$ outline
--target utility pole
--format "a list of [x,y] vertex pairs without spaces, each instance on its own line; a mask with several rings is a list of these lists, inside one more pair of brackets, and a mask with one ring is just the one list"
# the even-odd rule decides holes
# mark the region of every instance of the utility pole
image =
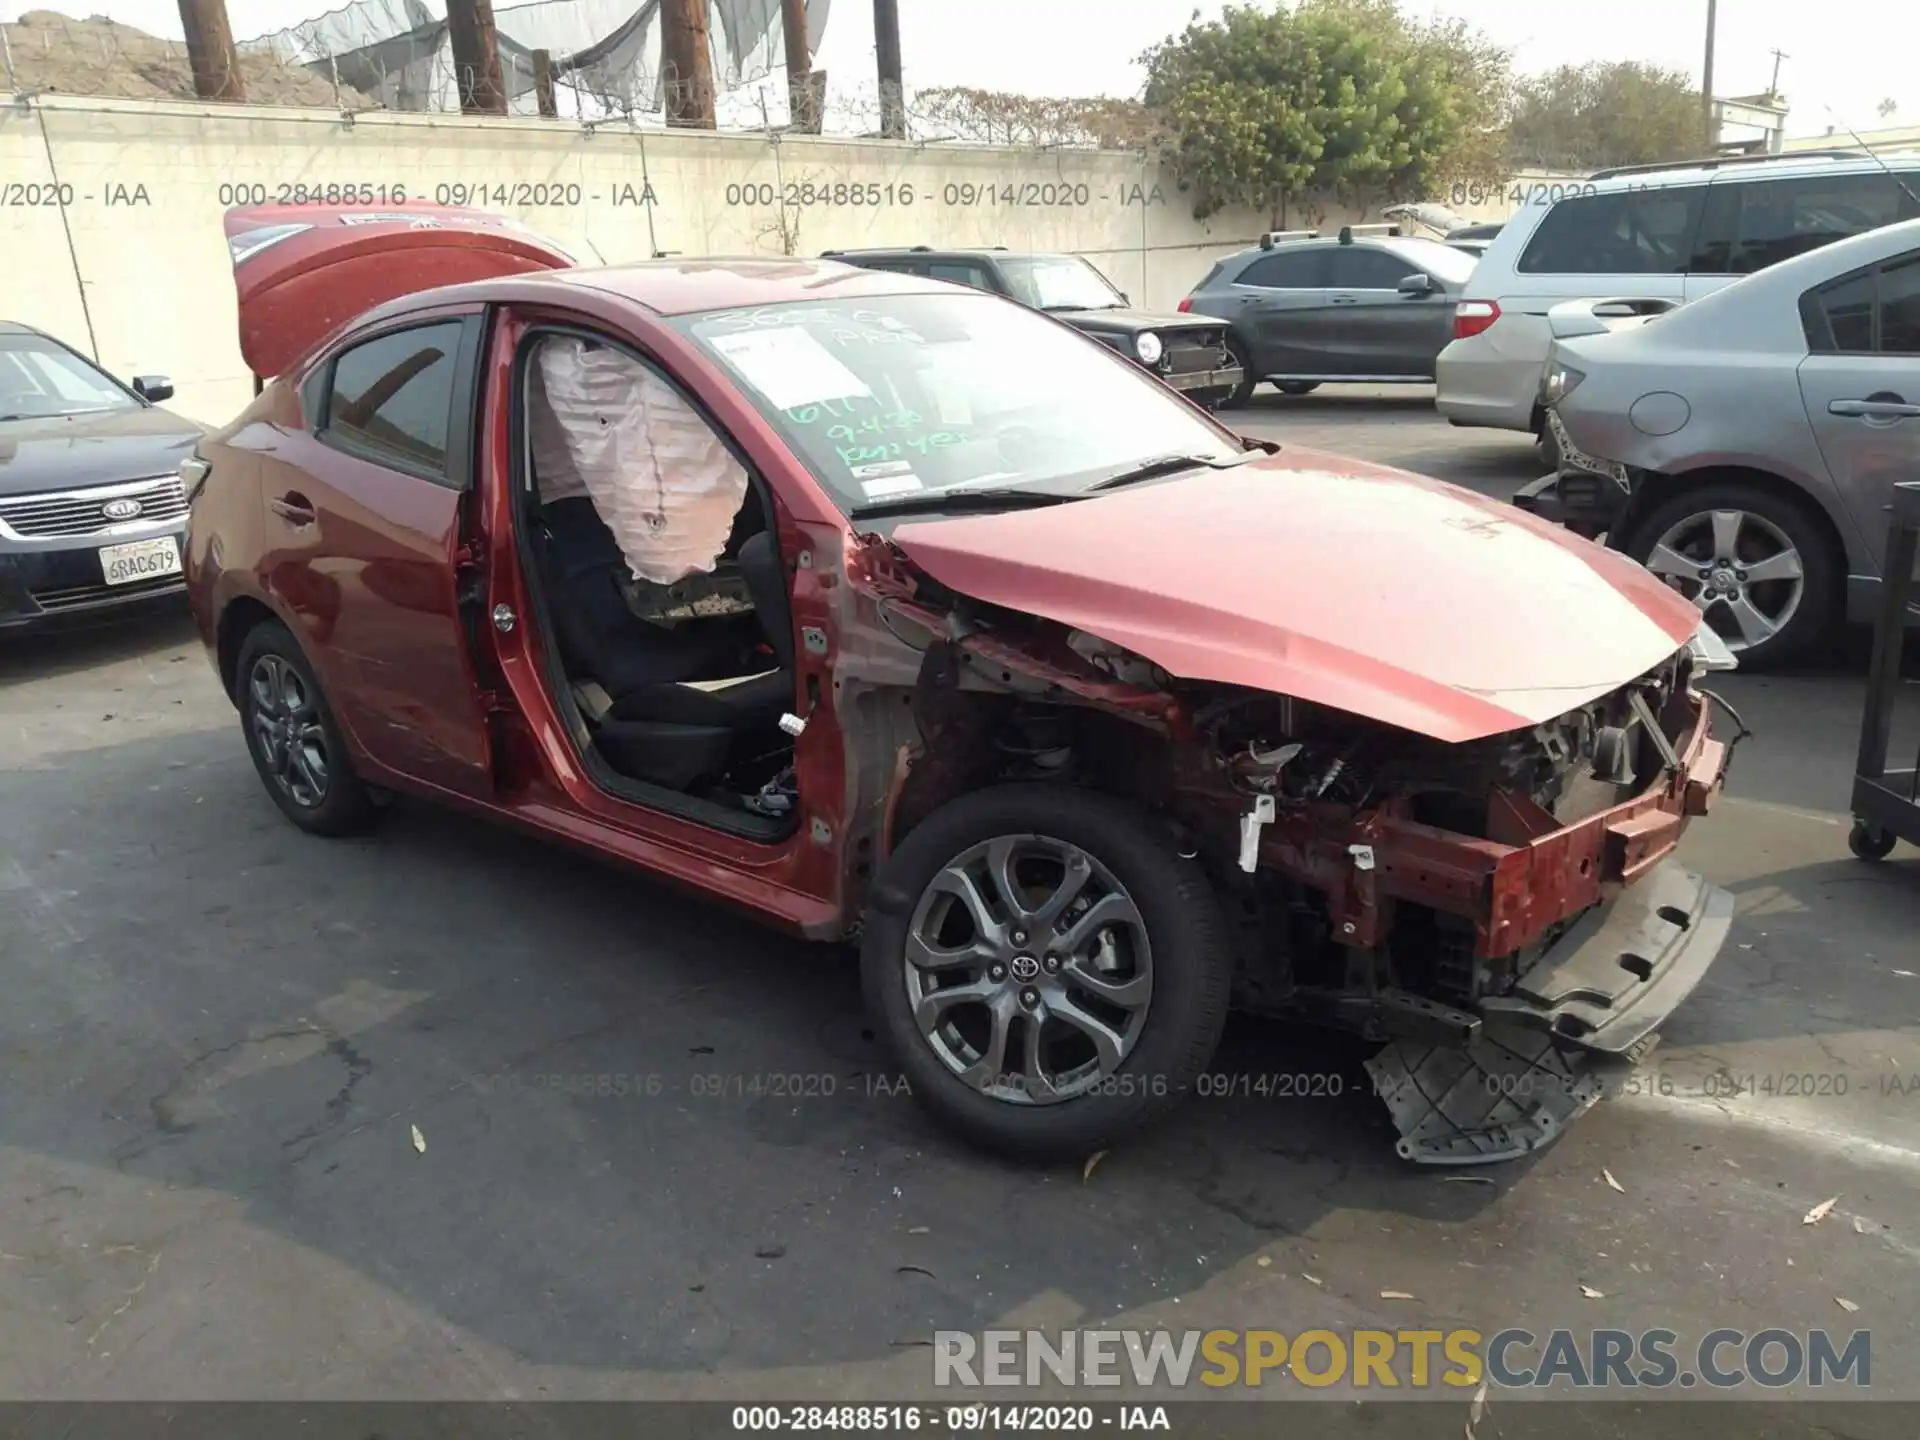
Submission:
[[463,114],[507,114],[507,103],[500,63],[491,0],[447,0],[447,23],[455,70],[457,94]]
[[676,127],[717,129],[706,0],[660,0],[662,77],[666,94],[667,124]]
[[885,138],[905,139],[907,131],[905,115],[899,18],[897,0],[874,0],[874,22],[881,108],[881,133]]
[[538,111],[541,116],[547,118],[557,118],[557,104],[551,50],[537,47],[530,54],[534,78]]
[[1707,148],[1711,151],[1716,147],[1718,137],[1714,123],[1714,95],[1713,91],[1717,0],[1707,0],[1707,18],[1702,88],[1703,120]]
[[224,0],[178,0],[196,94],[201,99],[245,103],[245,90]]
[[815,133],[811,56],[806,13],[806,0],[782,0],[782,11],[791,129],[803,133]]
[[1774,59],[1773,73],[1768,92],[1769,96],[1777,99],[1779,95],[1778,84],[1781,63],[1786,59],[1792,58],[1776,48],[1770,52]]

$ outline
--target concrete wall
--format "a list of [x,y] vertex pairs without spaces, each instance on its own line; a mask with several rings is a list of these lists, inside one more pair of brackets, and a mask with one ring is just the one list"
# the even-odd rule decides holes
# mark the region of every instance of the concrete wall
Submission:
[[[238,354],[234,300],[220,217],[230,205],[323,198],[328,187],[349,187],[366,201],[403,198],[474,206],[515,215],[581,255],[613,264],[663,255],[816,254],[825,248],[891,244],[991,245],[1083,253],[1141,305],[1171,308],[1218,258],[1251,243],[1269,217],[1229,212],[1202,224],[1158,167],[1126,153],[1024,150],[746,134],[683,134],[533,120],[381,113],[345,118],[329,112],[41,96],[0,111],[0,316],[49,329],[119,374],[165,373],[176,381],[178,409],[203,421],[221,422],[245,403],[252,385]],[[1509,207],[1504,193],[1491,187],[1438,198],[1472,218],[1498,218]],[[1368,218],[1336,212],[1287,218],[1292,226]]]

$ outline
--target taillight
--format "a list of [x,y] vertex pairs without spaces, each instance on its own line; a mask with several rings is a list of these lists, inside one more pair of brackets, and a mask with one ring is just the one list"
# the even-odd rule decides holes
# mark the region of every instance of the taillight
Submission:
[[1501,313],[1498,302],[1467,300],[1456,303],[1453,334],[1456,340],[1470,338],[1486,331],[1497,321]]
[[1181,299],[1178,303],[1177,310],[1182,313],[1191,313],[1192,307],[1192,300],[1190,296]]

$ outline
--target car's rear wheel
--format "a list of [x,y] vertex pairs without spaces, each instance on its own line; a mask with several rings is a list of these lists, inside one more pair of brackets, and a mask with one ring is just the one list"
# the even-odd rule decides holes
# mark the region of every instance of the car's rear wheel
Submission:
[[1224,409],[1245,407],[1259,381],[1249,351],[1239,338],[1229,335],[1226,347],[1233,361],[1242,371],[1241,379],[1220,403],[1219,408]]
[[277,621],[264,621],[249,632],[241,648],[236,668],[237,699],[250,754],[267,793],[292,823],[311,833],[329,836],[353,834],[372,826],[382,809],[354,772],[339,730],[311,668],[290,632]]
[[905,839],[879,878],[863,941],[862,968],[868,1007],[917,1100],[963,1136],[994,1151],[1032,1158],[1084,1156],[1148,1125],[1180,1102],[1216,1048],[1226,1016],[1231,968],[1224,926],[1208,880],[1138,808],[1113,797],[1062,785],[1007,785],[969,795],[930,816]]
[[1837,560],[1824,530],[1806,506],[1756,486],[1732,482],[1705,486],[1674,497],[1645,514],[1623,549],[1672,587],[1693,601],[1746,669],[1766,669],[1799,655],[1826,636],[1834,611]]
[[1277,388],[1284,394],[1291,396],[1303,396],[1311,393],[1320,388],[1320,382],[1292,380],[1277,382]]

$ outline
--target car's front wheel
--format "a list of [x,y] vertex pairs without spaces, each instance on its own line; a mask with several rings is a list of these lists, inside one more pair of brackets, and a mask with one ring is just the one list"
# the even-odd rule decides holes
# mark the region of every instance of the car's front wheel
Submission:
[[1746,669],[1767,669],[1801,654],[1825,636],[1834,612],[1838,559],[1825,532],[1807,506],[1757,486],[1728,481],[1686,491],[1654,507],[1635,526],[1623,549],[1673,588],[1692,600]]
[[1226,1016],[1231,969],[1223,922],[1207,878],[1139,808],[1107,795],[1062,785],[1007,785],[969,795],[930,816],[907,837],[880,875],[863,939],[862,976],[870,1011],[917,1100],[968,1139],[999,1152],[1033,1158],[1085,1156],[1149,1124],[1180,1102],[1215,1051]]
[[369,828],[379,817],[380,807],[352,769],[341,734],[311,668],[290,631],[277,621],[264,621],[249,632],[240,650],[236,670],[237,700],[250,754],[269,795],[288,818],[303,830],[326,836],[348,835]]
[[1277,382],[1277,388],[1284,394],[1291,396],[1302,396],[1315,392],[1320,386],[1320,382],[1313,381],[1288,380]]

